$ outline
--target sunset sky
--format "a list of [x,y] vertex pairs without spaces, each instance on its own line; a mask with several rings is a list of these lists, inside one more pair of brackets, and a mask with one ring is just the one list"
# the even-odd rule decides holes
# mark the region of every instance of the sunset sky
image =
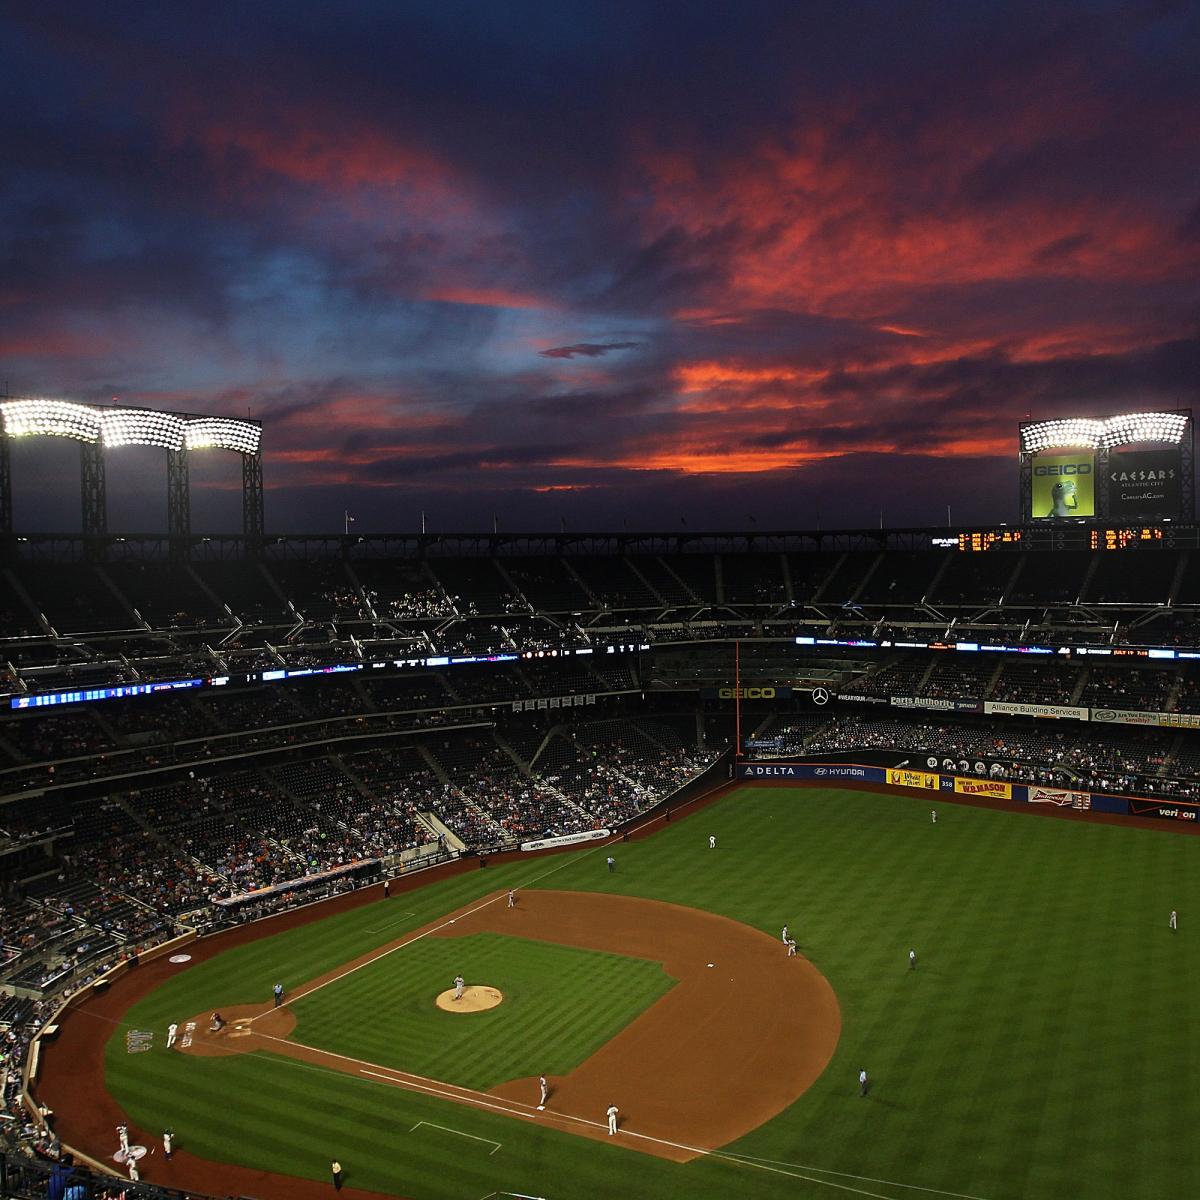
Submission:
[[[5,103],[0,110],[0,376],[11,393],[255,416],[263,421],[269,530],[339,531],[347,508],[358,532],[431,529],[533,529],[803,527],[943,523],[1016,519],[1016,425],[1024,418],[1200,404],[1200,3],[858,3],[536,2],[96,4],[15,1],[0,36]],[[21,444],[12,451],[17,523],[23,529],[78,528],[78,450],[67,444]],[[155,530],[166,526],[162,452],[109,452],[110,527]],[[219,457],[193,466],[196,529],[238,527],[237,463]]]

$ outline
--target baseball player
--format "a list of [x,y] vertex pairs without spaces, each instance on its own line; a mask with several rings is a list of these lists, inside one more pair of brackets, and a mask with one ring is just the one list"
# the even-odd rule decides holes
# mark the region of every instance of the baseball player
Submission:
[[607,1110],[608,1132],[610,1136],[615,1135],[617,1131],[619,1111],[616,1105],[610,1105]]
[[169,1129],[165,1129],[162,1135],[162,1141],[165,1160],[170,1161],[173,1154],[173,1132]]
[[792,957],[797,955],[797,942],[793,939],[789,939],[787,942],[787,956]]
[[860,1070],[859,1077],[860,1097],[864,1097],[868,1094],[869,1084],[868,1074],[865,1068]]
[[909,970],[915,970],[916,964],[916,958],[917,958],[915,950],[910,948],[908,955]]
[[548,1083],[545,1075],[539,1076],[540,1097],[540,1101],[538,1105],[538,1111],[544,1111],[548,1097]]
[[516,907],[516,894],[514,889],[509,889],[507,896],[507,907],[511,909]]
[[465,985],[465,979],[460,975],[455,977],[454,982],[455,991],[454,1000],[458,1001],[462,999]]
[[786,924],[782,927],[781,938],[782,942],[786,945],[789,940],[789,930]]
[[167,1048],[171,1048],[175,1044],[178,1027],[178,1023],[171,1023],[168,1027],[166,1044]]
[[936,810],[931,810],[931,823],[936,825],[937,821],[937,814]]
[[343,1185],[344,1177],[343,1168],[338,1160],[331,1161],[331,1171],[332,1181],[336,1191],[340,1191]]
[[276,983],[273,988],[274,1006],[277,1008],[281,1006],[283,997],[284,989],[282,983]]
[[1177,910],[1171,910],[1169,917],[1169,928],[1172,932],[1177,930]]
[[609,873],[615,872],[615,858],[610,855],[606,860]]
[[136,1160],[131,1158],[128,1163],[129,1175],[131,1182],[140,1182],[140,1174],[136,1164]]
[[214,1011],[211,1018],[210,1025],[210,1031],[215,1032],[219,1031],[225,1023],[219,1012]]
[[708,840],[710,849],[716,849],[716,839],[715,835],[710,835]]
[[121,1150],[127,1152],[129,1149],[128,1125],[123,1122],[116,1127]]

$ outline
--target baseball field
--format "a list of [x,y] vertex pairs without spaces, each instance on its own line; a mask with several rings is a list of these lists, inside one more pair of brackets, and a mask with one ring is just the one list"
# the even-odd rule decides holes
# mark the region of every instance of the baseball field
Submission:
[[[375,1193],[429,1200],[482,1200],[489,1195],[570,1198],[871,1196],[888,1200],[1179,1197],[1200,1188],[1195,998],[1200,992],[1200,838],[939,802],[935,826],[929,798],[829,789],[746,786],[631,843],[497,863],[271,934],[271,925],[194,951],[191,963],[145,965],[132,1007],[119,985],[71,1017],[45,1056],[42,1098],[58,1111],[61,1136],[104,1158],[117,1147],[112,1125],[124,1114],[147,1147],[171,1126],[178,1152],[170,1164],[150,1154],[143,1174],[154,1181],[264,1197],[331,1195],[330,1160],[345,1167],[343,1198]],[[456,975],[493,996],[485,1010],[456,1012],[451,989]],[[786,922],[799,947],[789,959],[779,936]],[[617,1136],[606,1133],[608,1105],[621,1110]],[[538,1111],[540,1074],[551,1088],[545,1109]],[[165,1047],[169,1023],[180,1024],[177,1046]],[[228,1022],[218,1034],[208,1029],[214,1009]],[[284,1006],[272,1007],[274,983],[285,985]]]

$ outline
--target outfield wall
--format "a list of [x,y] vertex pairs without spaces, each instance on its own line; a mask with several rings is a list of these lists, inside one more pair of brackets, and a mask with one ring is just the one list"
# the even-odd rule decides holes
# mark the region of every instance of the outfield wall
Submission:
[[923,794],[933,798],[985,801],[1073,810],[1079,812],[1185,822],[1191,824],[1200,823],[1200,804],[1153,797],[1141,797],[964,776],[940,771],[840,761],[807,760],[787,762],[738,762],[735,777],[744,781],[868,785],[905,794]]

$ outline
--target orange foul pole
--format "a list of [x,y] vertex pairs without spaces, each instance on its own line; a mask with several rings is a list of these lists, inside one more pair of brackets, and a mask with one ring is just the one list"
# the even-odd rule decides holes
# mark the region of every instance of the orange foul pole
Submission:
[[735,643],[735,687],[734,691],[735,701],[735,761],[741,757],[742,750],[741,733],[741,698],[740,675],[740,638]]

